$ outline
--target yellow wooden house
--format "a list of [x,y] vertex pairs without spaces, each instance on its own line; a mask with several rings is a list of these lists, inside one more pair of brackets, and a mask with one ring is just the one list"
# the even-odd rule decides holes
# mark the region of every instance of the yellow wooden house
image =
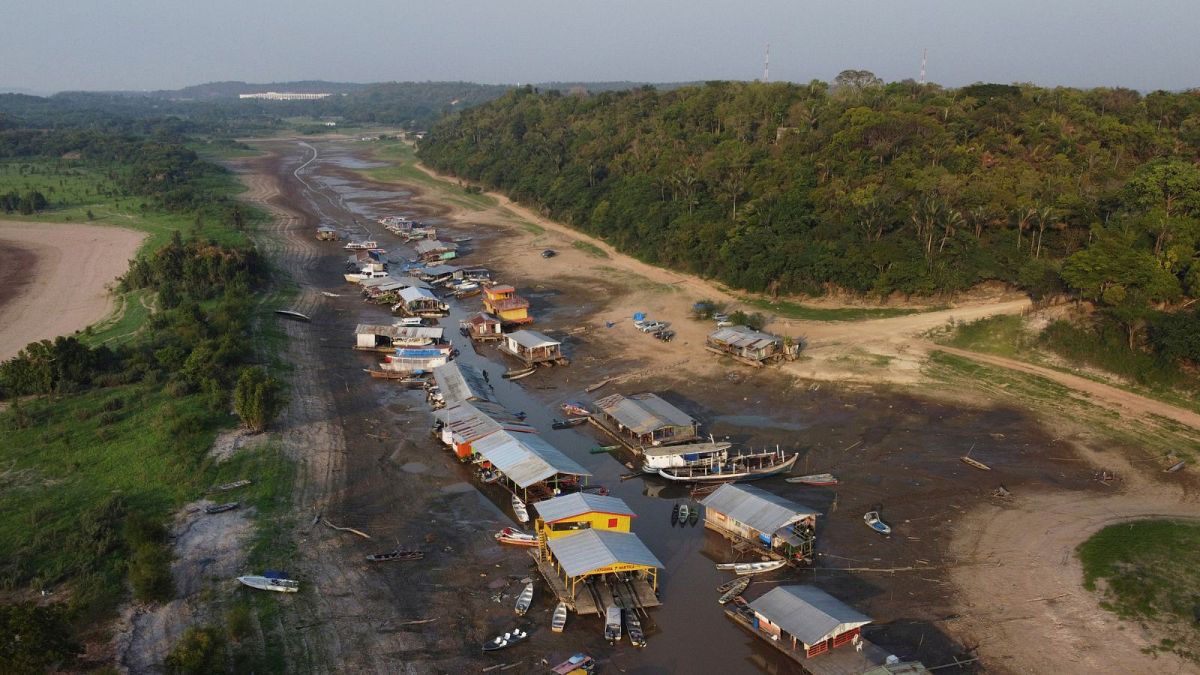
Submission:
[[627,533],[631,531],[631,520],[636,516],[626,503],[619,498],[581,492],[569,494],[534,503],[538,516],[535,525],[538,533],[546,539],[553,539],[576,534],[581,531],[592,529]]
[[532,322],[533,318],[529,316],[528,311],[530,304],[528,300],[517,295],[514,286],[502,284],[483,288],[483,303],[485,311],[495,316],[505,325],[524,325]]

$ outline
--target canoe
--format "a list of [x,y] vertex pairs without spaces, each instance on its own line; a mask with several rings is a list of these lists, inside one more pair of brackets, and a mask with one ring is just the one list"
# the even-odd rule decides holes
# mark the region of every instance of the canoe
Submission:
[[299,582],[294,580],[269,578],[265,576],[253,575],[240,576],[236,579],[246,586],[257,589],[277,592],[292,593],[298,592],[299,588]]
[[529,522],[529,515],[525,504],[515,493],[511,498],[514,514],[518,522],[523,523]]
[[671,522],[672,526],[678,524],[681,507],[677,502],[673,507],[671,517]]
[[688,516],[688,524],[694,527],[698,523],[699,515],[699,505],[694,505],[689,509]]
[[371,562],[406,561],[413,561],[423,559],[424,555],[422,551],[408,551],[399,549],[394,551],[385,553],[373,554],[366,556],[366,559]]
[[731,587],[725,590],[718,600],[719,604],[723,605],[727,603],[743,593],[750,583],[750,578],[747,576],[737,578],[733,581]]
[[638,618],[635,611],[630,609],[625,609],[623,612],[626,631],[630,640],[630,644],[636,647],[644,647],[646,644],[645,636]]
[[609,496],[609,491],[606,487],[602,486],[590,486],[582,489],[581,492],[590,494],[594,494],[600,496]]
[[529,633],[519,628],[516,628],[511,631],[485,642],[483,646],[483,651],[497,651],[514,645],[524,641],[528,638]]
[[528,582],[518,597],[515,606],[516,615],[522,616],[526,614],[530,607],[532,602],[534,591],[534,583]]
[[686,523],[690,515],[689,511],[690,511],[688,504],[680,505],[678,520],[681,525]]
[[592,454],[599,454],[611,452],[619,449],[620,446],[614,445],[607,446],[597,446],[588,451]]
[[513,380],[520,379],[528,376],[532,374],[536,371],[536,367],[527,367],[529,368],[516,369],[505,372],[502,376],[504,379]]
[[622,633],[622,622],[621,609],[617,607],[607,607],[606,614],[604,633],[605,638],[613,645],[620,640]]
[[563,602],[559,602],[556,607],[553,613],[552,618],[551,630],[556,633],[561,633],[564,629],[568,614],[567,605]]
[[556,430],[567,429],[587,422],[588,418],[586,417],[580,417],[576,418],[571,418],[564,420],[553,420],[551,427]]
[[814,486],[828,486],[838,484],[838,480],[832,474],[826,473],[821,474],[817,474],[786,478],[786,482]]
[[970,466],[977,469],[985,471],[991,471],[991,467],[968,456],[961,456],[960,460]]
[[222,504],[209,506],[204,509],[207,514],[216,514],[236,509],[240,506],[240,502],[231,502]]
[[565,661],[552,668],[552,671],[558,675],[573,675],[577,673],[591,673],[595,668],[596,664],[593,658],[581,653],[574,655]]
[[727,582],[721,584],[716,587],[716,591],[723,594],[733,588],[737,585],[743,581],[743,578],[735,578]]
[[877,511],[871,511],[864,514],[864,522],[870,527],[877,532],[884,535],[890,535],[892,530],[891,527],[881,520]]
[[209,489],[209,493],[220,492],[224,492],[250,485],[253,481],[246,479],[239,480],[215,486]]
[[1186,461],[1182,460],[1169,467],[1163,471],[1169,473],[1174,473],[1179,471],[1183,469],[1186,465]]
[[561,408],[566,414],[577,417],[587,417],[591,415],[590,411],[581,404],[573,402],[566,402],[561,405]]
[[732,571],[739,575],[747,575],[763,573],[778,569],[786,565],[786,560],[774,560],[769,561],[746,563],[733,563],[717,564],[716,568],[720,570],[725,570]]
[[525,533],[510,527],[506,527],[493,535],[498,543],[519,546],[533,547],[537,545],[537,540],[534,535]]
[[288,310],[276,309],[275,313],[284,317],[307,322],[311,321],[310,317],[299,312]]

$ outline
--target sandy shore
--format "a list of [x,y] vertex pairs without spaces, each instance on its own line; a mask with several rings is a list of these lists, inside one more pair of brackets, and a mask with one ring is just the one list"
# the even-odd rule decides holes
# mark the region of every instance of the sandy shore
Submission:
[[124,272],[146,235],[140,232],[108,226],[0,221],[0,360],[11,358],[30,342],[75,332],[103,318],[112,311],[113,301],[107,288]]

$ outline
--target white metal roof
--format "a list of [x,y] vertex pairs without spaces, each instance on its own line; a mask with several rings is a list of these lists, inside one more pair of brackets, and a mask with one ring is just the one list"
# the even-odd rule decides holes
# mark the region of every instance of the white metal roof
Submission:
[[757,487],[729,483],[722,486],[699,502],[709,509],[764,533],[775,533],[778,529],[800,519],[818,515],[815,511]]
[[728,442],[704,442],[677,445],[661,446],[654,446],[642,448],[642,454],[646,457],[668,457],[678,455],[707,454],[729,449],[732,444]]
[[559,474],[590,476],[589,472],[539,436],[531,434],[514,434],[507,431],[500,431],[473,443],[473,449],[521,488],[525,488]]
[[[455,444],[472,443],[502,430],[515,431],[524,434],[536,434],[536,429],[519,419],[511,412],[498,403],[487,401],[460,401],[435,412],[434,416],[443,421],[452,434],[452,440]],[[471,449],[478,450],[474,444]]]
[[436,340],[441,339],[444,334],[444,328],[439,326],[411,326],[389,325],[360,324],[356,327],[355,334],[360,335],[368,334],[385,336],[393,339],[404,338],[424,338]]
[[539,516],[546,522],[552,522],[588,513],[604,513],[618,515],[637,516],[627,504],[619,498],[579,492],[561,496],[535,503],[534,506]]
[[598,407],[626,428],[637,434],[646,434],[667,426],[692,426],[696,424],[695,420],[681,410],[651,392],[629,396],[614,394],[596,401]]
[[811,585],[779,586],[749,604],[750,608],[809,646],[818,644],[836,635],[869,623],[871,619],[832,596]]
[[463,268],[457,266],[441,264],[441,265],[428,266],[417,270],[419,274],[432,277],[435,277],[447,274],[452,274]]
[[548,539],[548,546],[568,577],[576,577],[615,564],[622,563],[660,568],[665,567],[635,534],[603,530],[588,529],[573,535]]
[[420,254],[437,251],[455,251],[458,247],[457,243],[449,242],[445,242],[435,239],[425,239],[414,243],[414,248],[418,254]]
[[424,288],[411,287],[400,290],[400,298],[406,303],[424,299],[431,300],[437,300],[437,297],[429,290]]
[[483,378],[480,371],[469,365],[454,361],[432,369],[433,377],[439,388],[446,403],[450,404],[473,399],[488,400],[493,400],[491,389]]
[[531,349],[550,346],[561,345],[561,342],[554,340],[539,332],[530,330],[519,330],[505,336],[511,341],[527,349]]

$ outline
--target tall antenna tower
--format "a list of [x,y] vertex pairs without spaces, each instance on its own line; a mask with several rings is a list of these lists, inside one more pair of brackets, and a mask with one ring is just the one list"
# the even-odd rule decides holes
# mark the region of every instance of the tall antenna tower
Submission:
[[926,84],[926,75],[927,53],[927,48],[925,48],[922,53],[921,68],[920,70],[919,83],[923,85]]
[[764,83],[769,82],[769,60],[770,46],[768,41],[766,48],[764,63],[764,67],[763,76],[762,80]]

